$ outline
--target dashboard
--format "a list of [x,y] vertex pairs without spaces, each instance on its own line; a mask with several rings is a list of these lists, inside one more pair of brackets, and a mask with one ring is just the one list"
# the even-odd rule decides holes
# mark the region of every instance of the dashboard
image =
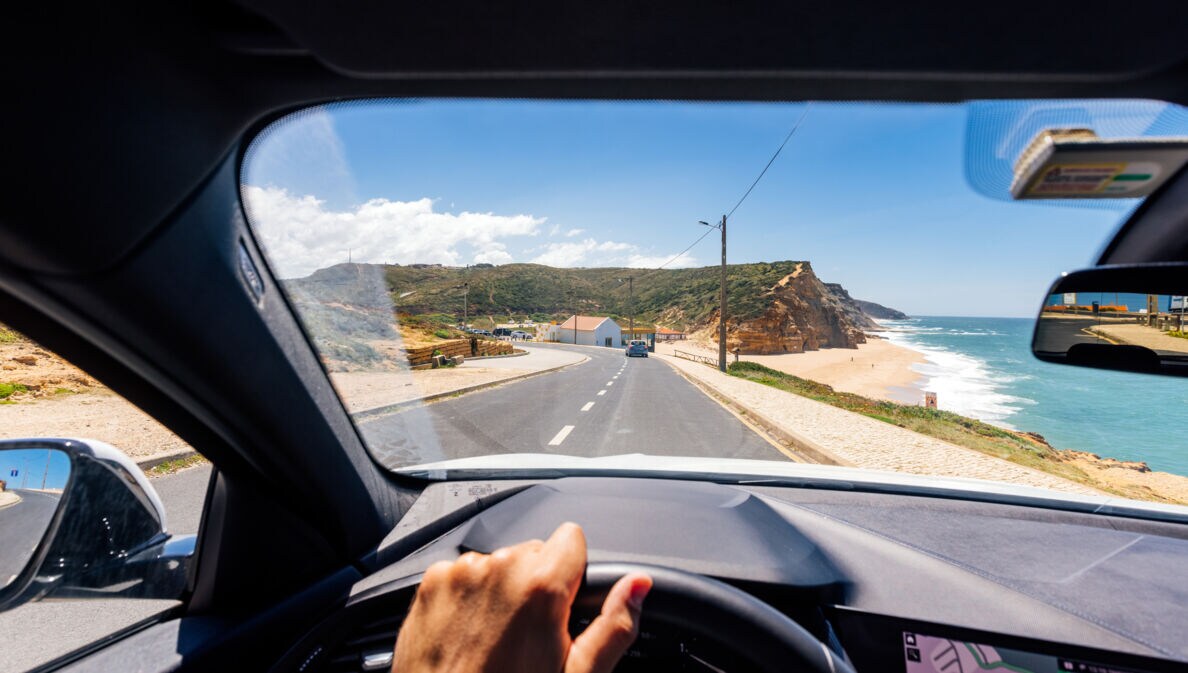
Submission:
[[[561,521],[577,521],[586,530],[590,563],[617,562],[662,566],[717,579],[749,594],[788,616],[858,672],[1140,673],[1188,669],[1188,533],[1182,524],[938,497],[652,479],[606,477],[527,481],[449,482],[431,486],[374,554],[374,572],[356,585],[348,602],[293,649],[277,670],[346,672],[389,669],[395,636],[425,567],[468,551],[486,552],[527,539],[546,537]],[[646,603],[640,637],[620,664],[618,671],[772,671],[772,662],[755,662],[728,636],[716,637],[712,628],[701,633],[649,619]],[[578,632],[592,615],[576,607],[570,629]]]

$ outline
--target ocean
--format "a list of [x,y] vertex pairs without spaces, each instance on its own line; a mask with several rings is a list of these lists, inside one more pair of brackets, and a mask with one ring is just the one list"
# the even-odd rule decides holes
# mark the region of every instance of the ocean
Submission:
[[942,317],[917,317],[901,321],[879,320],[889,330],[880,334],[893,343],[922,352],[929,362],[915,367],[925,377],[917,384],[925,390],[937,392],[940,408],[1016,430],[1038,432],[1057,448],[1087,451],[1108,457],[1146,462],[1152,469],[1188,476],[1188,380],[1175,378],[1088,369],[1040,362],[1029,353],[1034,319]]

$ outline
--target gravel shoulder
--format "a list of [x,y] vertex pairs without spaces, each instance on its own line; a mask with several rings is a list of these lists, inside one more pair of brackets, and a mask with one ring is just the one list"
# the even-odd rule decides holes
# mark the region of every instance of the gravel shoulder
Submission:
[[790,434],[797,435],[825,447],[842,462],[861,468],[933,476],[972,478],[1002,481],[1070,493],[1104,495],[1100,491],[1039,471],[929,437],[870,418],[754,382],[727,375],[705,365],[657,353],[658,358],[728,398],[768,419]]

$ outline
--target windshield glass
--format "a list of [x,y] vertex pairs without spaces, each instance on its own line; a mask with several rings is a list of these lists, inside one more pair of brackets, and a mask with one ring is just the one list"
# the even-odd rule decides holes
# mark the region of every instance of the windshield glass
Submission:
[[[1091,265],[1102,245],[1138,205],[1160,169],[1134,163],[1082,176],[1027,163],[1052,129],[1106,139],[1188,135],[1188,113],[1181,107],[1152,101],[980,101],[958,104],[725,103],[402,100],[339,104],[309,109],[279,120],[256,138],[244,160],[242,194],[249,222],[372,455],[390,469],[618,468],[780,474],[802,462],[939,477],[969,477],[1072,493],[1188,503],[1188,453],[1181,429],[1188,420],[1188,389],[1182,381],[1043,364],[1028,352],[1035,318],[1060,272]],[[1027,198],[1028,169],[1061,198]]]

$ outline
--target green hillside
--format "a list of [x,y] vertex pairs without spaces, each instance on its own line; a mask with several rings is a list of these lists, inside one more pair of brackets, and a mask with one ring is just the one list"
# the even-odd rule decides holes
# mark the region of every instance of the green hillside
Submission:
[[[462,314],[463,295],[462,283],[469,282],[469,315],[526,318],[542,321],[578,313],[628,317],[630,306],[627,277],[634,276],[635,319],[642,323],[660,322],[680,328],[693,328],[705,323],[718,305],[719,267],[654,271],[619,268],[556,268],[528,263],[464,268],[432,266],[386,266],[383,273],[399,314]],[[728,299],[731,317],[742,320],[760,316],[770,303],[765,291],[796,269],[797,261],[728,265]]]

